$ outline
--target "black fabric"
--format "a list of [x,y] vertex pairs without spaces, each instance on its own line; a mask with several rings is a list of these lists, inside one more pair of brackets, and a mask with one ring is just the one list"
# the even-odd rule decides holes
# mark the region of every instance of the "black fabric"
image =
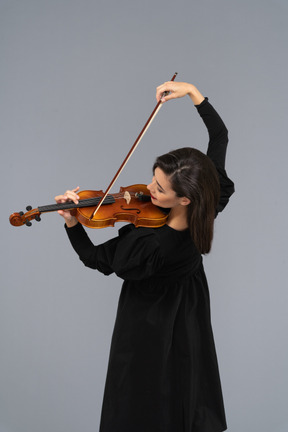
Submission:
[[[132,224],[119,229],[119,236],[95,247],[80,224],[66,231],[67,232],[72,245],[85,265],[108,275],[114,272],[124,280],[119,300],[117,315],[112,340],[101,418],[100,432],[219,432],[227,430],[218,368],[211,323],[209,293],[201,257],[194,244],[188,231],[177,231],[166,225],[160,228],[135,228]],[[197,108],[207,127],[210,137],[208,153],[218,169],[221,186],[221,197],[218,212],[225,207],[234,188],[225,171],[225,156],[228,139],[225,125],[206,98]]]
[[208,101],[208,98],[206,98],[201,104],[196,107],[207,128],[209,136],[209,141],[207,154],[214,163],[218,172],[221,190],[220,198],[216,214],[224,209],[228,202],[230,197],[234,192],[234,183],[228,177],[225,168],[226,153],[228,142],[228,131],[220,116]]

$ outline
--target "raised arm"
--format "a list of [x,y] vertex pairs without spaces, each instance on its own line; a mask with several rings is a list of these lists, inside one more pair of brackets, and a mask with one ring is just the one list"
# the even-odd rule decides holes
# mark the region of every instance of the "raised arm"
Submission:
[[225,168],[225,163],[226,153],[228,142],[228,131],[223,121],[212,105],[208,102],[208,98],[205,98],[202,103],[196,106],[197,110],[203,121],[207,129],[209,137],[209,142],[208,147],[207,154],[213,161],[216,166],[220,168]]
[[206,97],[199,105],[196,105],[197,110],[203,121],[208,131],[209,139],[207,154],[215,165],[218,173],[220,184],[220,200],[217,209],[217,213],[223,210],[227,204],[231,195],[234,193],[234,183],[227,175],[225,168],[225,164],[228,141],[228,131],[222,119],[210,103]]
[[[209,144],[207,153],[216,165],[224,168],[226,151],[228,140],[228,132],[224,123],[216,111],[208,101],[196,87],[190,83],[169,81],[157,87],[156,96],[157,101],[161,100],[163,103],[170,100],[183,97],[188,95],[196,107],[207,128],[209,136]],[[169,93],[167,96],[163,97],[163,93],[168,91]]]
[[[222,211],[227,204],[230,196],[234,193],[234,183],[229,179],[225,170],[225,163],[228,140],[228,131],[220,116],[209,102],[195,86],[189,83],[169,81],[157,87],[156,94],[157,101],[166,102],[170,100],[183,97],[188,95],[194,104],[206,127],[209,135],[209,141],[207,154],[214,163],[217,169],[219,177],[221,190],[221,195],[218,207],[216,212]],[[169,95],[163,97],[164,92],[169,92]]]

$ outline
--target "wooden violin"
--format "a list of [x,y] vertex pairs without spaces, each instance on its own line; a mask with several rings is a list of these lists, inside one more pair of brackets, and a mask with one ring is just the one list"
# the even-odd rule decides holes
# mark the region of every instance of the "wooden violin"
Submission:
[[[151,203],[150,195],[146,186],[139,184],[131,186],[125,188],[121,187],[119,194],[108,195],[110,190],[116,181],[131,156],[140,142],[162,105],[161,99],[155,107],[140,133],[105,192],[88,190],[84,191],[78,193],[80,199],[78,204],[69,202],[44,206],[33,209],[31,206],[26,207],[27,212],[14,213],[9,216],[10,223],[14,226],[19,226],[24,225],[31,226],[31,220],[41,221],[40,214],[60,210],[73,210],[73,214],[81,224],[91,228],[102,228],[114,225],[116,221],[133,223],[136,227],[140,226],[149,227],[158,227],[164,225],[168,216],[165,212]],[[177,75],[177,71],[170,80],[174,81]],[[164,92],[162,96],[166,95],[170,92]]]
[[104,194],[101,190],[97,191],[87,190],[78,192],[79,198],[79,203],[77,204],[70,202],[54,204],[39,207],[34,209],[30,206],[26,207],[27,212],[12,213],[9,219],[12,226],[32,225],[31,220],[41,221],[40,215],[43,213],[53,212],[60,210],[72,210],[73,214],[82,225],[91,228],[102,228],[114,226],[115,222],[128,222],[132,223],[137,227],[150,227],[155,228],[164,225],[168,216],[163,210],[152,204],[150,195],[146,185],[141,184],[138,184],[126,187],[121,187],[119,193],[107,195],[98,211],[95,214],[95,210],[102,199]]

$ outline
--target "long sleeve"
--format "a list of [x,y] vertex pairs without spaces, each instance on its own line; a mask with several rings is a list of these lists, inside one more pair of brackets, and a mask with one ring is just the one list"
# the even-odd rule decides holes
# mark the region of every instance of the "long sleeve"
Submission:
[[219,115],[210,103],[206,97],[203,102],[195,106],[204,123],[207,128],[209,139],[207,154],[215,165],[219,176],[220,186],[220,199],[217,208],[217,213],[223,210],[229,201],[229,199],[235,190],[233,181],[228,177],[225,168],[225,163],[228,140],[228,131],[224,123]]
[[131,224],[125,226],[120,229],[118,236],[104,243],[97,245],[93,244],[82,225],[79,223],[70,229],[65,226],[70,241],[75,251],[84,265],[90,268],[95,269],[106,275],[108,275],[114,272],[118,276],[123,279],[132,280],[141,280],[149,277],[162,267],[163,263],[163,258],[160,249],[159,241],[154,229],[144,228],[136,228]]
[[82,225],[79,223],[70,229],[65,225],[66,232],[73,248],[78,256],[85,266],[98,270],[106,275],[108,275],[114,272],[113,265],[113,259],[117,243],[117,238],[112,239],[105,243],[97,246],[93,244]]

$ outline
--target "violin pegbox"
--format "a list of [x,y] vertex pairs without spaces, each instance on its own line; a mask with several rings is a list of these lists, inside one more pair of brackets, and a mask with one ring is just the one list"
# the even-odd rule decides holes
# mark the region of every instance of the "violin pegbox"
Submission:
[[41,214],[38,208],[32,209],[31,205],[26,207],[27,212],[24,214],[23,210],[18,213],[14,213],[10,215],[9,219],[10,223],[14,226],[20,226],[25,225],[29,227],[33,224],[32,223],[31,221],[35,219],[35,220],[39,222],[41,220],[40,215]]

